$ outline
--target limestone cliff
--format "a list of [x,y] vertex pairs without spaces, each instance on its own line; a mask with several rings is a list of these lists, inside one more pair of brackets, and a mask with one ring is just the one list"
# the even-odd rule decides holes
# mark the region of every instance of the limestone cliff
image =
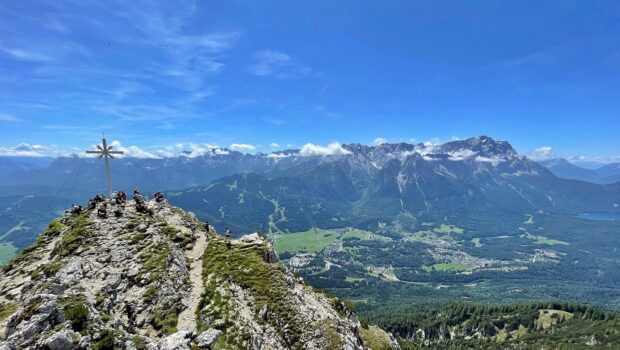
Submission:
[[398,345],[390,335],[375,327],[368,330],[362,329],[355,313],[337,299],[316,292],[290,273],[278,260],[270,245],[257,234],[248,235],[229,243],[213,232],[207,233],[195,216],[165,203],[147,202],[153,215],[136,212],[134,201],[128,201],[123,217],[98,218],[95,213],[88,211],[79,215],[68,214],[52,222],[36,243],[8,264],[0,275],[0,349],[245,349],[397,349]]

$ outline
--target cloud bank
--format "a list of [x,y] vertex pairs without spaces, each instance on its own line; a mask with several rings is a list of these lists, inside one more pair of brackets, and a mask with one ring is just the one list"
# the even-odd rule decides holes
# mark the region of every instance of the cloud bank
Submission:
[[299,151],[300,155],[305,156],[314,156],[318,155],[322,156],[333,155],[344,155],[351,154],[351,152],[343,148],[341,144],[337,142],[333,142],[326,146],[322,146],[309,143],[305,144]]

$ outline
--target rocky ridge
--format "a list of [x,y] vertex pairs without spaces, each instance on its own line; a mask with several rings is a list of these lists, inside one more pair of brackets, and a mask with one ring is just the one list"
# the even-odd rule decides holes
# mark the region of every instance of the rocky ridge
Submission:
[[399,347],[390,335],[375,327],[364,329],[350,307],[337,299],[316,292],[293,275],[280,263],[270,245],[258,234],[244,236],[229,243],[212,231],[207,233],[203,225],[195,216],[165,203],[148,202],[152,215],[135,212],[135,202],[129,200],[123,217],[98,218],[96,213],[88,211],[79,215],[67,214],[52,222],[35,243],[5,267],[0,276],[0,349],[242,349],[371,349],[395,349]]

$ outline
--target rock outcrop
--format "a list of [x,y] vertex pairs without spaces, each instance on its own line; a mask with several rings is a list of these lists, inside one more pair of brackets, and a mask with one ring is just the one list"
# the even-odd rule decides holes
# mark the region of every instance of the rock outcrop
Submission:
[[318,293],[291,274],[280,262],[269,244],[258,234],[247,235],[231,242],[213,232],[207,233],[195,216],[165,203],[147,202],[152,214],[136,212],[134,201],[128,201],[123,217],[112,216],[113,206],[109,218],[100,218],[93,212],[87,211],[79,215],[68,214],[52,222],[36,243],[8,264],[0,275],[0,350],[27,349],[261,349],[338,349],[363,350],[383,338],[382,348],[399,348],[394,339],[379,329],[381,336],[368,341],[354,312],[337,299]]

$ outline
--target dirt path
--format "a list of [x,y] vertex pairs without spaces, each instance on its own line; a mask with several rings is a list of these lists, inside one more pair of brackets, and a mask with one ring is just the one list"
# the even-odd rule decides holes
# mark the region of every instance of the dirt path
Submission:
[[190,273],[191,289],[188,307],[179,315],[177,329],[180,330],[196,331],[197,326],[196,319],[196,310],[200,301],[201,296],[204,291],[204,286],[202,278],[202,261],[203,263],[202,257],[208,243],[203,232],[199,231],[199,236],[195,243],[194,248],[185,254],[190,262]]

